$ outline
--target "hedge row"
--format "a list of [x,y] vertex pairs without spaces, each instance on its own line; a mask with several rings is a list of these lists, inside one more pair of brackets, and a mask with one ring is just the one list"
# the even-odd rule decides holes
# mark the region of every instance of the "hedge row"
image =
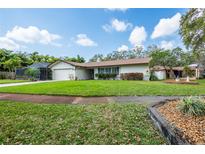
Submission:
[[113,74],[104,74],[98,73],[100,74],[95,74],[96,77],[100,79],[115,79],[117,75],[118,74],[111,73]]
[[143,80],[143,73],[121,73],[120,76],[121,79],[124,80]]

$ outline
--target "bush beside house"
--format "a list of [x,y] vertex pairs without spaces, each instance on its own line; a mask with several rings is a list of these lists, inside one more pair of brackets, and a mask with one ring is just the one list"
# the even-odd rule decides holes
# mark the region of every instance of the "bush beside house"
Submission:
[[121,73],[120,76],[121,79],[124,80],[143,80],[143,76],[144,78],[143,73]]
[[33,68],[29,68],[25,70],[25,74],[29,79],[33,81],[38,79],[40,74],[40,70],[38,69]]
[[113,79],[113,81],[116,77],[118,75],[113,73],[109,74],[97,73],[99,74],[94,75],[99,79],[107,80],[105,79],[109,80],[107,79]]

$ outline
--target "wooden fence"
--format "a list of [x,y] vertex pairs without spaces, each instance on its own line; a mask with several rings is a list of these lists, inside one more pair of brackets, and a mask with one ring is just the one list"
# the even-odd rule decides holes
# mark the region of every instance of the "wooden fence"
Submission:
[[0,71],[0,79],[15,79],[15,72],[4,72]]

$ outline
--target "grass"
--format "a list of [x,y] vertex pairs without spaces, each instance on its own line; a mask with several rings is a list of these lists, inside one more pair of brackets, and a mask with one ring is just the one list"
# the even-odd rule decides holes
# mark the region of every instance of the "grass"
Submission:
[[27,82],[29,81],[27,80],[17,80],[3,79],[4,80],[0,79],[0,84],[5,84],[14,83]]
[[111,104],[72,105],[36,104],[4,101],[0,101],[0,144],[165,144],[164,140],[154,128],[150,120],[145,106],[134,104]]
[[31,85],[27,85],[7,87],[1,87],[0,92],[15,93],[37,94],[54,95],[59,95],[82,96],[124,96],[128,95],[132,96],[137,95],[154,95],[152,96],[161,95],[167,96],[172,95],[205,95],[205,80],[199,80],[199,85],[169,84],[165,83],[162,81],[122,81],[90,80],[84,81],[63,81],[44,83],[40,83]]

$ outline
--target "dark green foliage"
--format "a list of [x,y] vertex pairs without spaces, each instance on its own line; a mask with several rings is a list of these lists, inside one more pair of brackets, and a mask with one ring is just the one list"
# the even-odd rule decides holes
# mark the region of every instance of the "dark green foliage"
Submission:
[[85,59],[79,55],[76,56],[78,57],[74,57],[70,58],[71,57],[66,57],[62,58],[63,60],[68,61],[74,62],[83,63],[85,62]]
[[190,48],[197,52],[202,49],[204,50],[205,44],[205,9],[203,8],[192,8],[194,9],[189,9],[186,14],[183,15],[180,22],[180,34],[182,35],[183,41],[187,48]]
[[99,79],[105,79],[103,80],[108,79],[115,79],[117,75],[117,74],[112,73],[108,74],[99,73],[94,75]]
[[183,70],[186,76],[191,76],[192,74],[192,72],[190,68],[191,67],[185,66]]
[[120,76],[122,80],[143,80],[143,73],[121,73]]
[[28,76],[29,79],[32,80],[38,80],[39,79],[40,71],[39,69],[29,68],[25,70],[25,75]]
[[104,58],[103,54],[96,54],[88,61],[92,62],[103,61],[104,59]]
[[197,59],[197,62],[202,64],[205,65],[205,9],[203,8],[192,8],[194,9],[189,9],[182,17],[180,23],[180,33],[182,37],[184,43],[187,48],[192,50]]
[[[42,55],[37,52],[29,53],[18,51],[20,52],[16,52],[4,49],[0,49],[0,60],[1,58],[0,65],[0,70],[3,71],[12,71],[14,72],[16,68],[26,67],[31,65],[35,63],[45,62],[50,63],[52,63],[58,60],[61,59],[53,56],[46,55]],[[66,57],[60,58],[63,59],[61,60],[65,60],[82,63],[86,61],[85,60],[84,58],[77,55],[77,57],[69,58],[70,57]]]
[[157,49],[151,52],[150,54],[151,60],[149,64],[150,69],[151,68],[155,66],[161,66],[165,68],[165,71],[167,68],[171,68],[175,66],[176,66],[177,59],[175,55],[171,53],[173,52],[170,50],[166,50],[158,48]]
[[195,96],[196,97],[191,96],[193,97],[186,97],[182,99],[181,100],[179,105],[178,106],[179,109],[182,113],[194,116],[198,116],[205,115],[205,102],[203,98]]
[[91,62],[102,61],[117,60],[127,59],[138,58],[147,57],[148,55],[147,51],[145,49],[144,51],[142,47],[135,47],[134,49],[130,49],[122,51],[114,51],[110,53],[109,53],[106,55],[105,56],[101,54],[97,54],[92,57],[89,61]]

